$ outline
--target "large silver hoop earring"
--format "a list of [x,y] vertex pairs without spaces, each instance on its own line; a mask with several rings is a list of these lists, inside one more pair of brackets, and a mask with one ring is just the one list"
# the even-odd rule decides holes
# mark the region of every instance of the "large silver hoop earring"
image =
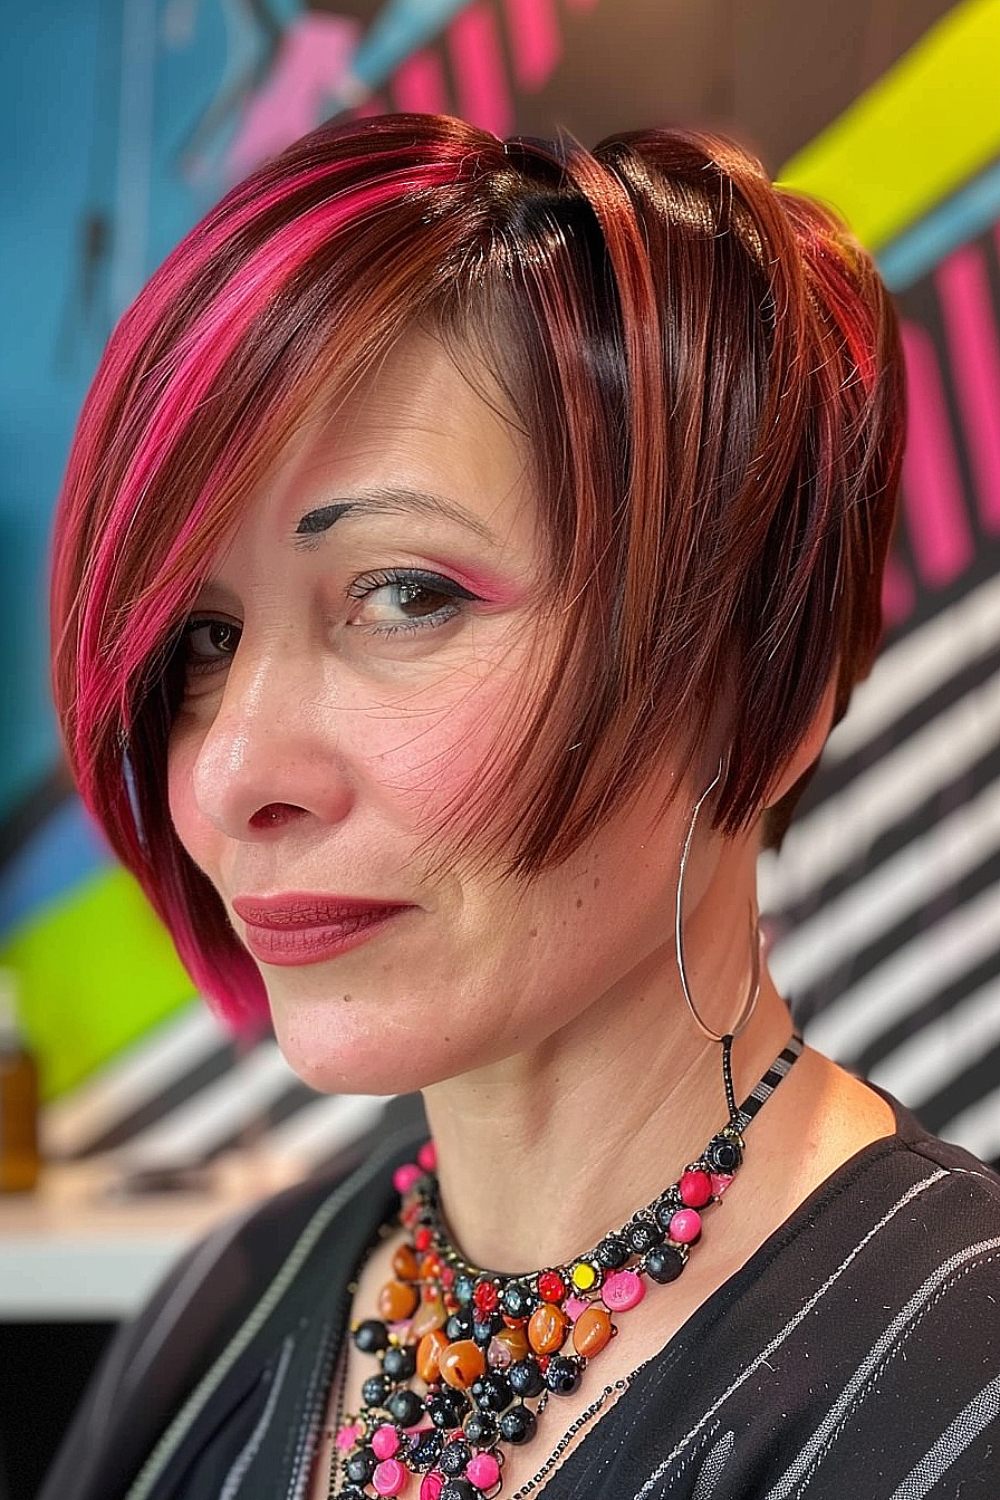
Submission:
[[675,941],[677,966],[685,999],[693,1019],[704,1035],[714,1042],[729,1043],[743,1031],[752,1017],[760,991],[760,934],[753,903],[751,903],[752,935],[752,970],[749,990],[736,1022],[729,1033],[718,1033],[708,1027],[699,1014],[691,994],[684,959],[682,928],[683,884],[687,861],[699,812],[703,804],[722,778],[725,762],[720,758],[719,767],[715,777],[696,802],[682,850],[677,881],[675,907]]

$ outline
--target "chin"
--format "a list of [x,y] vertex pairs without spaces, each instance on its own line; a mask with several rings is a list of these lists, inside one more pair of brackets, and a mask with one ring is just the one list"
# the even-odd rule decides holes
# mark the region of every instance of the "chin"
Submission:
[[[321,1094],[368,1094],[386,1096],[414,1092],[471,1069],[478,1062],[465,1047],[460,1054],[437,1031],[431,1036],[419,1024],[399,1027],[386,1022],[383,1002],[370,1008],[360,995],[350,998],[339,998],[333,1009],[329,1001],[312,1004],[272,1000],[272,1017],[277,1044],[290,1068],[307,1086]],[[424,1007],[415,1002],[402,1008],[412,1016],[423,1014]]]

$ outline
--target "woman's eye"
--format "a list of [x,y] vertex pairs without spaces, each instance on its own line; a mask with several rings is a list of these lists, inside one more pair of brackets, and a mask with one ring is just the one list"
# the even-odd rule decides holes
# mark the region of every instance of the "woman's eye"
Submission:
[[476,601],[478,597],[452,580],[442,576],[417,570],[393,570],[365,575],[355,580],[349,591],[351,598],[359,601],[359,607],[352,611],[350,625],[367,627],[380,634],[392,634],[398,631],[440,626],[460,613],[464,602]]
[[195,674],[213,670],[229,662],[236,650],[241,634],[241,627],[231,621],[220,619],[193,619],[185,626],[183,641],[183,656],[186,672]]

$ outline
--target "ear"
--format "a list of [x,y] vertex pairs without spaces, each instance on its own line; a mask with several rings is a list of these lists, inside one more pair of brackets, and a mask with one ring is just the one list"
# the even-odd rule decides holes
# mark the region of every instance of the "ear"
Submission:
[[769,787],[763,804],[765,808],[773,806],[790,790],[818,759],[831,730],[837,693],[837,671],[831,676],[816,712],[804,736],[788,761],[784,763]]

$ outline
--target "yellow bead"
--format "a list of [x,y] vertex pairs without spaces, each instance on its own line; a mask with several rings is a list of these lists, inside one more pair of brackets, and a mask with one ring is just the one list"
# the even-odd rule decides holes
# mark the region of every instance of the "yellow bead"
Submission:
[[574,1265],[571,1272],[571,1279],[577,1290],[588,1291],[593,1288],[598,1278],[597,1272],[591,1263],[581,1261]]

